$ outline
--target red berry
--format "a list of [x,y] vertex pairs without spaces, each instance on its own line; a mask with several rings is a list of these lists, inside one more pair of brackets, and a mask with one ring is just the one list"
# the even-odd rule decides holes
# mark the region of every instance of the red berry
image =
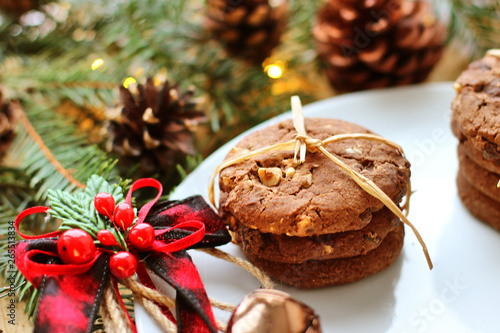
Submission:
[[123,279],[131,277],[136,271],[137,267],[137,262],[135,258],[131,253],[124,251],[120,251],[112,256],[110,260],[110,271],[116,278]]
[[133,209],[131,205],[127,203],[122,203],[118,205],[117,205],[114,211],[114,221],[121,229],[125,231],[126,230],[131,226],[134,220],[135,216],[134,210]]
[[153,243],[155,239],[155,233],[154,229],[150,224],[146,223],[141,223],[136,225],[130,230],[129,235],[129,241],[135,248],[143,250],[152,247]]
[[97,237],[101,244],[107,246],[113,246],[118,245],[118,243],[115,237],[111,231],[107,230],[100,230],[97,235]]
[[94,200],[94,204],[97,211],[101,214],[106,216],[111,219],[115,206],[115,201],[112,195],[108,193],[103,192],[99,192],[95,197]]
[[86,232],[80,229],[70,229],[61,234],[58,241],[58,252],[59,256],[65,264],[82,264],[90,262],[94,258],[95,248],[94,242],[91,236]]

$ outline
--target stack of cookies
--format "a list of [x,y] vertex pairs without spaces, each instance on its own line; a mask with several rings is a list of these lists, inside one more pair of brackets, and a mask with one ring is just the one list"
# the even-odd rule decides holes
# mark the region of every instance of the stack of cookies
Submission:
[[452,117],[451,126],[454,134],[459,139],[458,154],[460,164],[457,180],[458,192],[464,204],[472,214],[500,231],[500,190],[497,186],[500,179],[500,50],[489,50],[484,58],[469,65],[468,69],[463,72],[454,84],[457,94],[452,104]]
[[[272,277],[284,283],[303,288],[312,288],[343,284],[356,281],[387,268],[398,256],[402,248],[404,235],[403,223],[377,199],[364,191],[339,167],[319,151],[308,151],[304,164],[294,163],[294,151],[273,151],[252,158],[226,168],[220,174],[220,212],[232,233],[234,242],[240,245],[249,260]],[[398,150],[384,143],[363,139],[348,139],[326,144],[326,149],[356,171],[371,180],[387,194],[398,205],[406,193],[410,176],[409,163]],[[296,133],[291,119],[251,134],[235,146],[226,158],[270,145],[290,141]],[[310,137],[323,140],[334,135],[348,133],[372,133],[363,127],[340,120],[328,119],[305,119],[306,132]]]

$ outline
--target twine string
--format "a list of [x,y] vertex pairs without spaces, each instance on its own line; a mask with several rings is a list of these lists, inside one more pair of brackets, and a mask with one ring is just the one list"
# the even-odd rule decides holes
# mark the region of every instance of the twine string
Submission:
[[140,303],[153,318],[162,327],[165,332],[172,333],[176,333],[177,329],[176,325],[167,318],[162,312],[158,305],[153,302],[142,295],[138,294],[135,300]]
[[350,133],[335,135],[324,140],[316,139],[308,136],[305,131],[304,118],[300,101],[298,96],[291,97],[293,123],[297,132],[294,137],[294,139],[287,142],[274,144],[251,151],[242,153],[234,156],[224,161],[215,168],[210,178],[208,193],[211,202],[216,208],[214,188],[216,176],[225,168],[238,163],[268,152],[283,150],[295,150],[294,159],[296,162],[298,155],[300,163],[305,161],[306,152],[308,148],[312,151],[318,150],[348,174],[350,178],[358,184],[364,191],[378,199],[397,216],[405,224],[409,226],[419,242],[421,246],[429,268],[432,269],[433,265],[425,243],[415,226],[406,217],[409,211],[409,202],[411,194],[411,187],[410,183],[408,184],[406,201],[403,207],[404,213],[374,182],[352,169],[338,158],[326,150],[325,146],[326,144],[348,139],[364,139],[372,141],[384,143],[394,148],[404,157],[403,149],[397,144],[389,140],[374,134]]
[[265,289],[273,289],[274,285],[273,283],[267,274],[263,273],[260,269],[249,262],[245,260],[238,257],[233,256],[219,249],[215,248],[207,248],[203,249],[198,249],[198,251],[204,252],[220,259],[222,259],[237,265],[241,267],[250,273],[260,281],[262,285]]
[[117,299],[114,289],[110,283],[104,290],[103,299],[103,316],[108,320],[104,320],[104,324],[107,332],[111,333],[115,333],[132,332],[127,319],[120,306]]

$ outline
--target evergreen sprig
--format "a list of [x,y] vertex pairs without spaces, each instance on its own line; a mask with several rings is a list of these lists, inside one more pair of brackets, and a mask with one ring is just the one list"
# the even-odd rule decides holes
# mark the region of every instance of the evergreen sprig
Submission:
[[498,47],[500,40],[500,36],[498,32],[500,28],[500,1],[496,0],[484,1],[458,0],[450,0],[451,10],[450,35],[461,39],[467,46],[469,55],[473,58],[481,58],[488,49]]
[[94,203],[94,198],[98,193],[103,192],[111,194],[115,201],[115,206],[125,201],[122,188],[118,184],[111,185],[102,177],[93,174],[89,179],[84,192],[74,193],[70,193],[59,190],[55,191],[51,190],[48,191],[48,197],[50,204],[49,214],[54,217],[62,220],[59,230],[64,231],[75,228],[86,231],[98,243],[97,233],[101,230],[107,229],[113,233],[116,239],[123,248],[128,249],[123,234],[115,229],[110,220],[97,212]]
[[[24,110],[26,114],[25,123],[21,126],[11,151],[10,160],[14,163],[19,161],[21,166],[30,177],[30,187],[36,189],[35,200],[43,200],[46,196],[48,190],[62,190],[71,191],[79,186],[77,182],[84,182],[93,174],[103,175],[108,178],[111,176],[113,167],[116,162],[108,157],[106,153],[100,150],[97,146],[89,145],[84,137],[76,131],[76,126],[68,118],[54,112],[45,105],[37,105],[31,101],[26,103]],[[32,127],[32,132],[28,131]]]

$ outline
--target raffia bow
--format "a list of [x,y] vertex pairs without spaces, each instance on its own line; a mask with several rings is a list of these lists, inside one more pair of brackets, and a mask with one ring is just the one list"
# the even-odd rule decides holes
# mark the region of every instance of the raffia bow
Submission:
[[314,152],[319,151],[347,173],[351,179],[357,183],[364,191],[378,199],[397,216],[400,218],[403,223],[410,227],[420,243],[430,270],[433,266],[426,245],[415,226],[408,220],[407,215],[409,211],[409,204],[411,193],[411,188],[409,182],[407,189],[406,201],[403,207],[404,212],[371,180],[362,175],[351,168],[337,157],[326,150],[326,144],[340,141],[348,139],[365,139],[386,144],[397,149],[402,156],[404,156],[403,149],[397,144],[380,136],[372,134],[352,133],[335,135],[323,140],[316,139],[308,136],[305,129],[304,120],[300,98],[297,96],[292,96],[291,100],[293,121],[294,126],[297,132],[293,140],[287,142],[279,143],[260,148],[253,151],[242,153],[232,157],[224,161],[216,167],[210,178],[209,187],[209,198],[212,204],[217,207],[215,200],[214,188],[216,176],[225,168],[238,163],[245,161],[262,154],[273,151],[295,150],[294,161],[304,163],[307,150]]

